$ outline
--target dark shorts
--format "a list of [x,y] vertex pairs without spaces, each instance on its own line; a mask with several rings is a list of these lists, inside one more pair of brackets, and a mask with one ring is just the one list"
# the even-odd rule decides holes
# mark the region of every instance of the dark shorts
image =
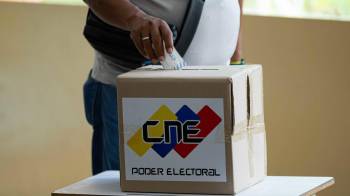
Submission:
[[88,78],[84,85],[83,91],[84,97],[85,114],[87,120],[93,129],[92,146],[92,171],[94,175],[107,170],[119,170],[119,138],[118,131],[117,108],[117,103],[116,88],[111,85],[104,84],[93,79],[90,73]]

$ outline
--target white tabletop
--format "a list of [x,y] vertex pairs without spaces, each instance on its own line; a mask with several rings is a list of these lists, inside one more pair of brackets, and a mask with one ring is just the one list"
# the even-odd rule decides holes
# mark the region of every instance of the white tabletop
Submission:
[[[312,195],[334,184],[334,178],[330,177],[298,177],[276,176],[268,176],[265,180],[238,194],[235,196],[283,196]],[[163,196],[167,195],[171,196],[176,194],[137,193],[126,193],[120,191],[119,182],[119,171],[107,171],[98,175],[90,177],[61,189],[57,190],[52,193],[53,196],[72,195],[89,195],[98,196],[102,195],[111,196],[123,196],[150,195],[155,196],[159,195]],[[191,196],[188,194],[184,194],[180,196]]]

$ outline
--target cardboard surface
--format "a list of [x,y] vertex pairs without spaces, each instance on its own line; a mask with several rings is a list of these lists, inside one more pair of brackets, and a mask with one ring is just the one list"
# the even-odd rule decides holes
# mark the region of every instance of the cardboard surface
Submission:
[[118,92],[121,168],[121,187],[123,191],[148,192],[226,194],[236,193],[262,180],[266,175],[266,150],[262,100],[262,70],[260,65],[251,65],[247,66],[203,66],[189,67],[181,71],[163,70],[156,66],[150,66],[120,75],[117,80]]

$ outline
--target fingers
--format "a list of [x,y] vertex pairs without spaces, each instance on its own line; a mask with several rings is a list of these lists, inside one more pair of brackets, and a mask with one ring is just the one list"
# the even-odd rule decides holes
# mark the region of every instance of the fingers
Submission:
[[142,43],[140,34],[135,35],[135,33],[131,33],[130,36],[136,47],[140,54],[146,58],[149,59],[149,58],[145,53],[143,48],[143,44]]
[[173,47],[174,47],[173,44],[173,36],[171,31],[169,27],[166,22],[163,21],[160,26],[160,31],[163,41],[164,39],[165,47],[168,53],[172,53]]
[[145,21],[140,27],[131,32],[130,36],[139,52],[148,59],[151,59],[155,65],[158,61],[164,61],[164,47],[168,53],[172,53],[173,47],[173,38],[172,33],[167,23],[160,19],[156,19],[152,18],[152,20]]
[[151,37],[150,33],[148,28],[144,28],[141,34],[141,39],[143,47],[144,50],[147,56],[151,59],[154,64],[157,62],[157,59],[152,46]]
[[164,46],[160,32],[158,26],[153,26],[151,29],[151,35],[153,47],[155,54],[159,61],[163,61],[164,59]]

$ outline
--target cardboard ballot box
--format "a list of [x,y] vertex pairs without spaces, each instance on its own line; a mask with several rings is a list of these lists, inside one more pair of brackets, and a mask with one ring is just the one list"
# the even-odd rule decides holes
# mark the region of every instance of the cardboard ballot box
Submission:
[[262,180],[266,175],[266,146],[263,109],[262,69],[260,65],[249,65],[245,66],[189,66],[182,70],[163,70],[156,66],[147,66],[121,75],[117,78],[121,171],[121,187],[122,191],[139,192],[194,193],[217,194],[229,194],[236,193]]

